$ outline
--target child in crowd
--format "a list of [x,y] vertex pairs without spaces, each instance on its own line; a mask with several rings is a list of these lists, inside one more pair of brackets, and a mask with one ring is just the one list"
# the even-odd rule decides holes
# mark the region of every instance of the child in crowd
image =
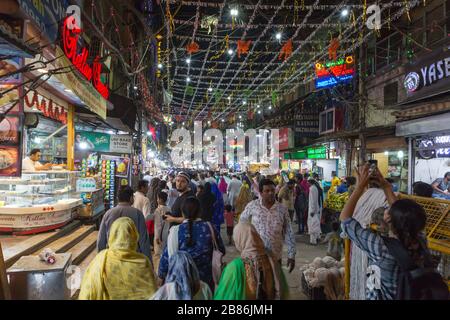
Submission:
[[170,208],[166,205],[168,197],[167,193],[163,191],[160,191],[157,196],[157,200],[158,206],[155,211],[154,218],[155,223],[154,228],[154,255],[153,260],[155,271],[157,274],[159,265],[160,258],[167,241],[170,223],[166,223],[165,219],[165,215],[170,213]]
[[373,213],[371,217],[370,226],[371,229],[376,232],[383,236],[388,236],[389,232],[389,227],[385,221],[384,220],[384,214],[385,208],[381,207],[376,209]]
[[343,250],[343,240],[340,236],[339,230],[340,226],[339,222],[336,221],[331,224],[332,230],[332,232],[328,233],[325,238],[324,243],[328,242],[328,244],[327,255],[332,257],[339,261],[341,260],[341,258]]
[[229,238],[229,245],[232,245],[232,240],[234,224],[234,219],[235,215],[231,205],[227,204],[224,208],[224,217],[226,222],[227,230],[227,234]]

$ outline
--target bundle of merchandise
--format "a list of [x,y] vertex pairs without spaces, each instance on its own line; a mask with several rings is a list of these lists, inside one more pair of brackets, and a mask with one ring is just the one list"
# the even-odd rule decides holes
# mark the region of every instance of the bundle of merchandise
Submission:
[[102,185],[104,189],[104,197],[105,207],[110,208],[114,207],[115,191],[115,173],[116,165],[115,161],[111,160],[101,160],[101,167]]
[[327,208],[337,211],[341,211],[348,200],[349,198],[349,194],[350,193],[347,192],[343,193],[329,193],[324,205]]
[[342,300],[344,299],[344,279],[345,275],[344,260],[338,261],[332,257],[328,256],[322,258],[316,257],[311,264],[306,264],[300,268],[301,276],[301,283],[303,290],[311,299]]

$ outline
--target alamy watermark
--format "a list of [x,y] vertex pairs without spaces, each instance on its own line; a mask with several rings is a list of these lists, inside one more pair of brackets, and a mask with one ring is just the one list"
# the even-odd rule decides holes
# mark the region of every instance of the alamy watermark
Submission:
[[[262,162],[270,164],[270,170],[277,171],[279,168],[279,129],[263,129],[257,130],[253,129],[249,129],[245,132],[241,129],[227,129],[225,135],[225,141],[222,132],[218,129],[208,129],[203,133],[201,121],[194,121],[194,131],[191,132],[184,128],[174,130],[171,137],[171,141],[176,143],[171,153],[172,162],[177,166],[183,166],[194,163],[206,163],[211,166],[218,165],[223,165],[227,161],[242,163]],[[248,156],[246,150],[246,149],[248,149]]]

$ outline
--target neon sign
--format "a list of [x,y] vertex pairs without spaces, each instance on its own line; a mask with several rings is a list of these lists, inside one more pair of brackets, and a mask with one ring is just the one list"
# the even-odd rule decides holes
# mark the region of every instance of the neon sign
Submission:
[[75,18],[69,17],[64,20],[62,35],[63,49],[65,54],[75,67],[87,80],[91,82],[98,92],[107,100],[109,96],[109,89],[106,85],[102,83],[100,78],[102,67],[99,56],[96,56],[91,67],[87,62],[89,51],[84,46],[79,54],[77,44],[82,30],[74,25],[74,21],[68,21]]
[[318,62],[315,64],[316,82],[316,88],[326,88],[334,86],[340,83],[348,82],[353,78],[355,73],[354,64],[354,60],[353,56],[347,56],[346,59],[342,58],[336,61],[329,61],[324,64]]

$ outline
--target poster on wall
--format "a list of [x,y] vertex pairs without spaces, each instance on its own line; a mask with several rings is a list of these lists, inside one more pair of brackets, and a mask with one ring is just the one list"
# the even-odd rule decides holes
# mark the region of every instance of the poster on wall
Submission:
[[108,155],[101,155],[101,160],[112,160],[116,162],[116,176],[119,177],[127,178],[129,176],[130,170],[130,163],[131,161],[129,157],[112,156]]
[[21,72],[17,72],[20,68],[21,68],[23,59],[18,57],[14,57],[14,58],[2,60],[0,62],[0,84],[17,84],[22,83],[22,77],[23,73]]
[[6,116],[4,120],[0,122],[0,176],[17,177],[21,177],[22,159],[22,126],[20,116]]
[[0,114],[8,113],[8,115],[16,115],[21,114],[22,111],[20,99],[20,89],[14,87],[17,85],[9,84],[0,85],[0,93],[2,93],[0,96]]

